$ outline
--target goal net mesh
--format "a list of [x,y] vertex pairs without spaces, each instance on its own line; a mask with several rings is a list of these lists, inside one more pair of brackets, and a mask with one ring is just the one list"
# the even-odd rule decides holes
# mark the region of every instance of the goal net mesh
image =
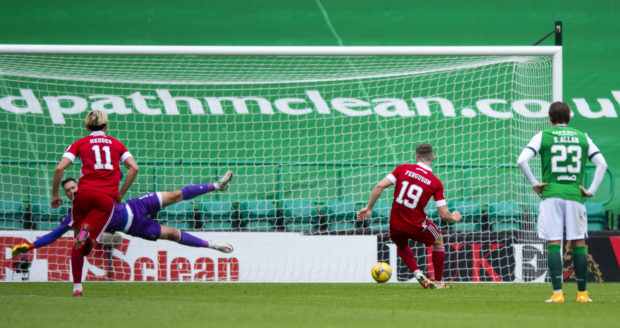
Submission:
[[[69,144],[88,134],[84,126],[85,113],[94,108],[108,112],[110,121],[107,133],[123,142],[135,157],[141,169],[125,200],[157,191],[173,191],[190,184],[213,183],[229,169],[236,173],[227,191],[211,193],[164,208],[155,218],[162,224],[208,237],[237,240],[234,253],[247,258],[239,272],[242,281],[305,281],[313,279],[295,278],[298,271],[308,270],[321,281],[358,281],[346,272],[363,271],[361,280],[370,281],[370,267],[378,260],[389,261],[399,282],[413,278],[397,257],[388,236],[388,220],[394,189],[388,187],[376,205],[371,219],[360,224],[355,213],[366,204],[373,186],[402,163],[415,163],[415,146],[424,142],[434,146],[433,173],[443,182],[449,209],[463,212],[463,221],[456,224],[441,223],[431,199],[426,212],[442,231],[446,242],[445,281],[530,281],[541,275],[542,262],[535,268],[514,274],[517,248],[523,262],[541,261],[542,248],[519,246],[540,243],[535,236],[536,198],[515,164],[518,155],[532,135],[546,126],[546,109],[552,98],[551,56],[163,56],[85,55],[0,55],[0,193],[4,267],[13,273],[9,249],[22,238],[31,241],[56,228],[71,204],[66,199],[62,209],[50,209],[52,171]],[[69,280],[71,231],[62,240],[27,255],[32,262],[31,275],[41,268],[36,260],[45,259],[47,280]],[[90,274],[100,279],[120,276],[135,280],[159,280],[157,260],[107,266],[105,246],[100,250],[101,261],[89,259]],[[429,249],[413,242],[421,269],[432,272]],[[190,274],[208,268],[208,262],[189,265],[189,280],[217,280],[217,276]],[[356,237],[377,240],[371,247],[359,248]],[[79,178],[79,160],[63,176]],[[286,236],[296,234],[318,242],[287,241]],[[114,245],[115,261],[123,258],[123,245]],[[166,279],[171,280],[173,261],[169,255]],[[162,247],[180,247],[167,240]]]

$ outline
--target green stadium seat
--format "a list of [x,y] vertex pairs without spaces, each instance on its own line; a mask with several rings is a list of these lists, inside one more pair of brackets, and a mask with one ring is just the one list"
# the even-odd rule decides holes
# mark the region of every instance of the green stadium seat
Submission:
[[491,203],[488,210],[490,230],[495,231],[516,231],[522,229],[521,223],[523,219],[523,211],[520,205],[514,202],[499,202],[495,203]]
[[586,201],[585,204],[587,214],[588,226],[588,231],[600,231],[607,230],[607,215],[604,208],[602,203]]
[[55,229],[59,225],[63,218],[67,215],[69,211],[69,207],[66,203],[61,206],[57,208],[51,208],[51,199],[33,199],[31,205],[32,220],[35,225],[36,229],[43,230],[51,230]]
[[318,230],[318,214],[315,205],[312,201],[302,200],[284,200],[281,207],[283,215],[285,227],[289,231],[299,232],[314,231]]
[[5,199],[0,199],[0,219],[18,219],[22,220],[25,213],[24,207],[23,203],[19,200]]
[[194,229],[195,217],[195,213],[193,205],[191,202],[180,202],[166,207],[160,211],[158,215],[158,220],[163,224],[175,228],[182,230],[189,230]]
[[372,231],[380,232],[389,230],[389,219],[391,211],[392,201],[377,201],[374,206],[372,212],[371,218],[365,221],[366,228],[370,229]]
[[25,214],[24,206],[22,202],[18,200],[6,199],[0,199],[0,230],[16,230],[23,229],[24,214]]
[[19,220],[7,219],[0,219],[0,230],[19,230],[24,229],[23,225],[23,221]]
[[258,200],[256,201],[245,201],[240,203],[241,221],[241,226],[246,229],[252,231],[270,231],[276,229],[275,224],[277,216],[277,211],[276,207],[272,201],[264,200]]
[[216,231],[221,230],[229,230],[233,229],[233,220],[235,216],[235,212],[231,201],[203,201],[198,204],[198,210],[201,216],[202,222],[202,228],[206,230]]
[[0,199],[0,230],[18,230],[23,229],[24,216],[25,212],[23,203],[19,200],[5,199]]
[[453,200],[448,202],[448,208],[451,212],[456,210],[461,213],[463,217],[461,221],[450,225],[450,228],[455,231],[480,231],[482,227],[482,212],[480,203],[475,201],[465,200]]
[[352,231],[356,229],[358,224],[357,218],[356,203],[343,201],[329,201],[324,204],[324,213],[328,231],[339,232]]
[[59,225],[60,222],[42,221],[38,222],[36,222],[36,229],[41,230],[52,230],[56,229]]

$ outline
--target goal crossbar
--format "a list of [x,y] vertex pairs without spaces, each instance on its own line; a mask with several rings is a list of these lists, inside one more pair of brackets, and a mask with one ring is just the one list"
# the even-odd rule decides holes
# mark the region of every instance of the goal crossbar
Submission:
[[553,56],[552,81],[552,97],[554,101],[562,100],[562,46],[556,46],[162,46],[140,45],[60,45],[14,44],[0,44],[0,54],[40,54],[95,55],[144,55],[199,56],[203,55],[216,56],[242,56],[246,55],[259,56],[398,56],[503,56],[509,55],[524,56]]

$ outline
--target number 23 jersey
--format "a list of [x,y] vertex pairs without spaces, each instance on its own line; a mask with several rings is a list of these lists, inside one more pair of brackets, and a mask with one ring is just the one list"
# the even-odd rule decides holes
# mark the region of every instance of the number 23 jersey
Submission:
[[390,218],[390,224],[399,223],[407,223],[419,226],[425,221],[427,216],[424,210],[431,197],[434,197],[436,207],[446,205],[443,186],[440,180],[432,173],[431,168],[421,163],[416,164],[404,164],[399,166],[390,174],[386,177],[395,185],[394,198],[392,206]]
[[579,185],[583,185],[586,160],[601,152],[586,134],[576,129],[563,125],[559,125],[540,132],[533,137],[526,147],[530,149],[535,153],[540,153],[542,170],[542,181],[549,183],[542,189],[542,199],[559,198],[567,200],[571,200],[583,203],[583,197]]
[[106,135],[101,131],[94,131],[89,136],[81,138],[71,145],[62,156],[74,162],[76,158],[80,157],[81,163],[80,178],[78,184],[78,191],[87,190],[101,192],[117,198],[121,174],[119,162],[123,162],[128,158],[132,156],[123,144],[116,139]]

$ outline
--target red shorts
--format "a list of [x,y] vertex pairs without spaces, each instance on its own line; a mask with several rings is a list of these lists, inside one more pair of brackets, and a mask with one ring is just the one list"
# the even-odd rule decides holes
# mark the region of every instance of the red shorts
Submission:
[[74,194],[72,213],[73,221],[72,228],[79,229],[84,224],[89,224],[90,226],[89,233],[90,239],[98,240],[101,234],[107,226],[112,216],[115,203],[115,198],[107,194],[88,190],[83,191],[76,191]]
[[390,221],[390,239],[395,243],[398,248],[408,247],[408,240],[411,239],[422,243],[430,247],[440,236],[439,230],[430,220],[426,220],[420,225],[414,225],[404,222],[394,222]]

